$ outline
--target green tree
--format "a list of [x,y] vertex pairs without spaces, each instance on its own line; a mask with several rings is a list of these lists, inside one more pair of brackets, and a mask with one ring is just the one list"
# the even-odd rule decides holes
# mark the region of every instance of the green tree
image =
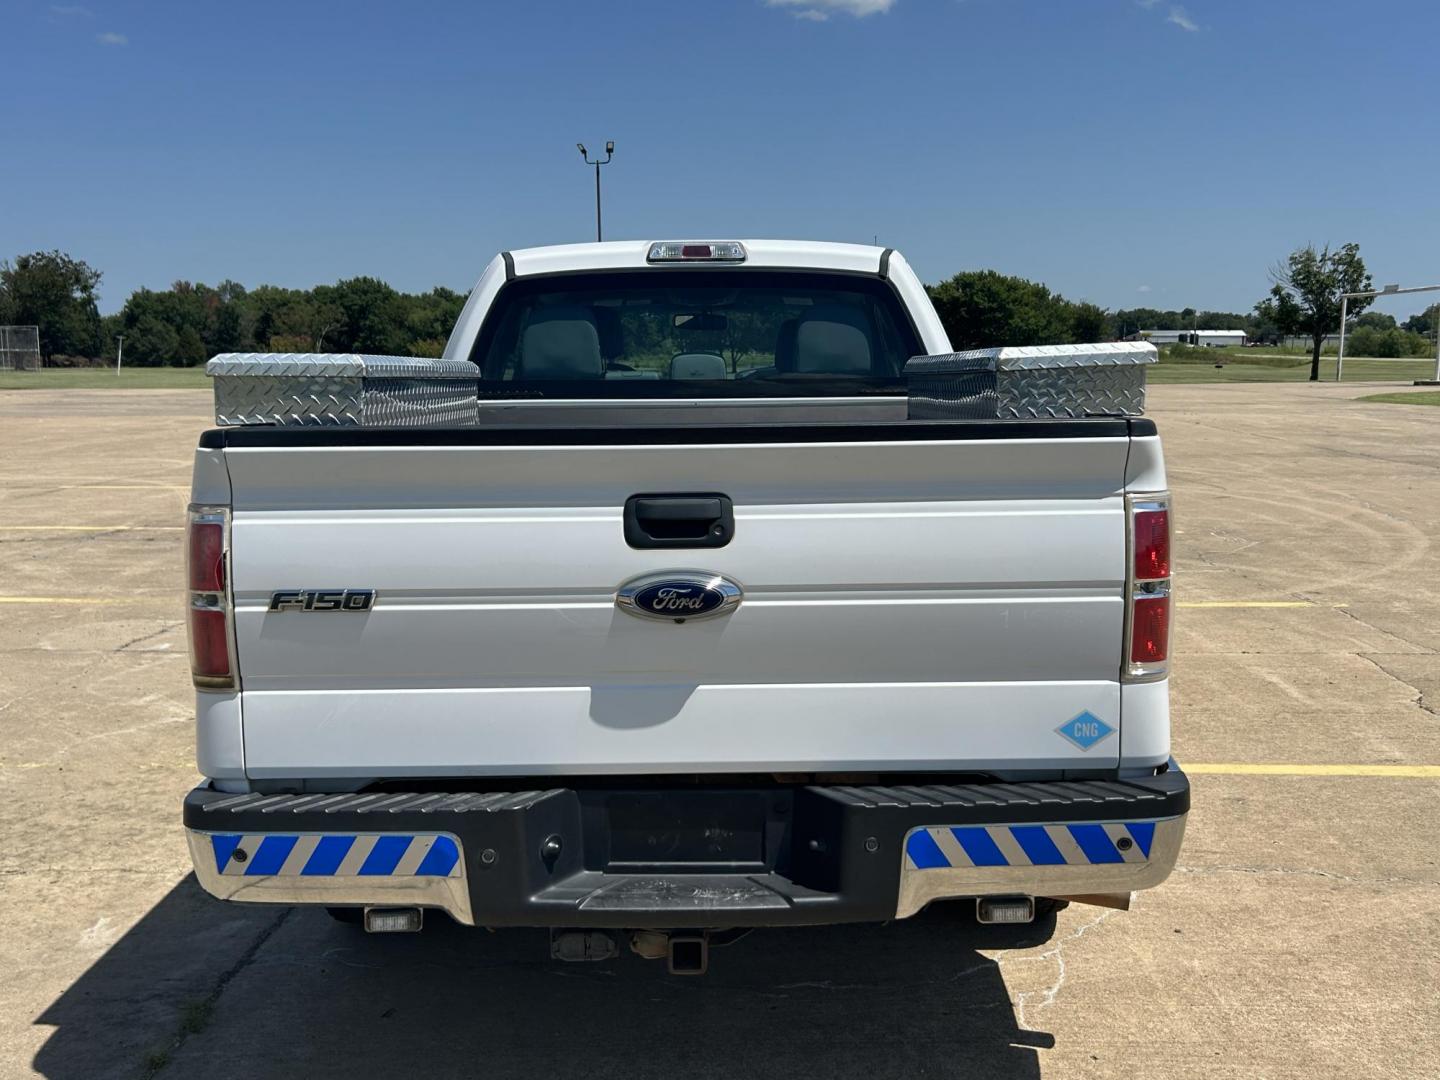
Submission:
[[37,326],[41,356],[63,355],[98,356],[101,350],[100,323],[95,291],[103,274],[83,262],[55,249],[19,256],[12,262],[0,262],[0,323]]
[[1108,312],[1092,303],[1079,301],[1071,306],[1071,318],[1070,341],[1081,343],[1093,343],[1109,340],[1115,336]]
[[1405,322],[1402,328],[1407,331],[1434,338],[1437,328],[1440,324],[1440,303],[1429,305],[1423,312],[1410,317]]
[[339,322],[325,342],[326,346],[336,351],[391,355],[406,354],[409,341],[405,326],[406,306],[399,293],[386,283],[370,277],[358,277],[340,281],[336,285],[317,287],[312,294],[317,303],[331,306],[339,312]]
[[[1310,381],[1318,381],[1321,349],[1325,337],[1338,329],[1341,317],[1341,294],[1372,289],[1371,278],[1359,254],[1358,245],[1351,243],[1333,251],[1327,246],[1317,251],[1312,244],[1294,251],[1271,271],[1273,286],[1268,297],[1256,304],[1255,313],[1262,320],[1272,322],[1285,334],[1298,333],[1308,335],[1313,342]],[[1372,302],[1370,298],[1357,298],[1349,307],[1349,315],[1358,316]]]
[[1383,312],[1370,311],[1360,315],[1353,322],[1354,329],[1368,328],[1382,332],[1396,328],[1397,324],[1394,316]]
[[963,349],[1008,345],[1016,346],[1067,343],[1072,340],[1073,322],[1072,305],[1042,284],[988,270],[963,272],[927,290],[954,348]]
[[[179,353],[179,335],[172,324],[152,310],[146,310],[127,321],[125,328],[125,365],[158,366],[175,364]],[[127,312],[131,305],[127,301]]]

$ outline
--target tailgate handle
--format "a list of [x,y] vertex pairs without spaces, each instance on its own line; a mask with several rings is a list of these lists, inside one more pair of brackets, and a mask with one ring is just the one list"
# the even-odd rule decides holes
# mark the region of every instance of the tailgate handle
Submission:
[[721,548],[730,542],[734,529],[732,500],[728,496],[714,493],[664,495],[636,495],[627,499],[624,510],[624,532],[626,541],[631,547],[642,549],[667,548]]

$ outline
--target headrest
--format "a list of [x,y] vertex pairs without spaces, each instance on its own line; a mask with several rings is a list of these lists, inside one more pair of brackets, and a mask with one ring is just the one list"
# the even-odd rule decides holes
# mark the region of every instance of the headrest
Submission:
[[801,318],[796,331],[794,371],[804,373],[868,374],[873,370],[867,318],[857,309],[839,306],[813,308]]
[[603,377],[605,365],[601,355],[598,332],[592,311],[579,307],[557,307],[540,309],[533,313],[522,334],[518,372],[520,378],[582,379]]

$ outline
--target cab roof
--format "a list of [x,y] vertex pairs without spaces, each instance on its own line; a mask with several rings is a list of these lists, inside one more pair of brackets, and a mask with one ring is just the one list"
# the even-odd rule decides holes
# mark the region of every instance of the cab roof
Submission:
[[[875,246],[813,241],[741,239],[747,255],[743,263],[696,263],[692,265],[817,269],[873,273],[879,273],[884,248]],[[669,237],[650,240],[572,244],[519,249],[509,252],[515,277],[570,271],[643,268],[656,265],[646,261],[651,245],[659,240],[693,239]],[[732,238],[693,238],[697,244]]]

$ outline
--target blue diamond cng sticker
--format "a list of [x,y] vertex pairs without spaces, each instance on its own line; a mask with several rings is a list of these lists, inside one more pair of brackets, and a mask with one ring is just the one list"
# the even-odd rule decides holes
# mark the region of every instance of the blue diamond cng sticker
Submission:
[[1087,751],[1114,731],[1114,728],[1086,710],[1055,730],[1084,751]]

